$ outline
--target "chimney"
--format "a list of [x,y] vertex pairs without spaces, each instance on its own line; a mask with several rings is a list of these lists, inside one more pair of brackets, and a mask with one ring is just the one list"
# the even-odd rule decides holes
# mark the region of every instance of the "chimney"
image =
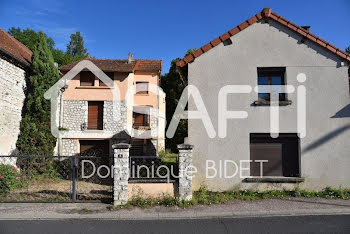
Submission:
[[310,31],[310,27],[312,26],[300,26],[307,31]]
[[128,63],[130,64],[133,60],[133,55],[134,54],[130,53],[128,55]]

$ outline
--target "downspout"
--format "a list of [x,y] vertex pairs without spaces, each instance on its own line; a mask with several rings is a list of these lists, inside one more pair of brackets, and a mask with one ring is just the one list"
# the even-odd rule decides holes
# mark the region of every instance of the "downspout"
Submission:
[[60,90],[60,103],[59,120],[59,130],[57,146],[58,150],[58,156],[61,156],[61,137],[60,130],[63,126],[63,106],[64,102],[63,98],[65,90],[68,88],[67,82],[65,79],[65,84]]

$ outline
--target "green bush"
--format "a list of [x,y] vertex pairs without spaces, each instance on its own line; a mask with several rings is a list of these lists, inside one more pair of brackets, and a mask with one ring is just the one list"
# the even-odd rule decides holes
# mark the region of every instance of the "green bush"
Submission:
[[15,166],[5,165],[0,165],[0,193],[5,193],[16,189],[22,186],[22,179],[18,170]]

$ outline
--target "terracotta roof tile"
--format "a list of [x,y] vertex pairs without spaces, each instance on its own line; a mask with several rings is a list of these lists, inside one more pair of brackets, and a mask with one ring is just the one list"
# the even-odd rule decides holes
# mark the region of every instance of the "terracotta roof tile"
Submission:
[[224,41],[230,38],[230,34],[228,32],[223,34],[219,37],[222,41]]
[[0,48],[10,54],[14,57],[20,62],[28,66],[31,62],[32,55],[32,51],[30,50],[24,45],[7,33],[7,32],[2,29],[0,29]]
[[[104,71],[130,72],[139,71],[158,71],[162,69],[162,61],[160,60],[150,60],[144,59],[134,60],[130,63],[129,64],[127,59],[100,59],[92,58],[88,57],[88,58],[81,59],[84,60],[89,60],[93,62],[99,68]],[[59,67],[59,70],[63,71],[67,71],[73,68],[76,64],[80,62],[81,60],[76,62],[70,64]]]
[[221,43],[221,42],[220,38],[217,38],[211,41],[211,45],[214,47]]
[[[327,49],[331,52],[345,59],[350,62],[350,55],[331,44],[316,36],[310,32],[299,26],[298,26],[284,18],[271,11],[271,8],[264,8],[262,11],[236,27],[233,28],[224,34],[219,37],[222,41],[226,40],[227,34],[233,36],[256,22],[263,18],[267,19],[269,18],[283,25],[305,37],[310,40],[318,44],[318,45]],[[213,43],[216,39],[200,48],[202,53],[198,52],[194,57],[198,57],[212,48],[218,45],[217,43]],[[177,61],[177,66],[182,67],[188,63],[194,61],[194,59],[185,59]]]

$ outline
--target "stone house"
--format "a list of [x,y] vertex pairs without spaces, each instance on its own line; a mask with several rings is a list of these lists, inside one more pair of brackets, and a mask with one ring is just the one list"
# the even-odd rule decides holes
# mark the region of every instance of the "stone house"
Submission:
[[[340,187],[350,187],[350,115],[348,70],[350,55],[311,33],[309,26],[298,26],[267,8],[260,12],[202,47],[178,62],[177,65],[182,75],[188,80],[188,84],[196,87],[202,95],[202,99],[215,129],[215,138],[209,137],[201,119],[189,120],[188,143],[194,144],[193,163],[198,171],[193,181],[194,191],[203,185],[212,190],[225,190],[238,188],[261,189],[275,189],[292,188],[321,189],[327,186]],[[229,88],[224,98],[227,102],[226,110],[220,109],[219,97],[221,88],[227,85],[247,85],[252,88],[245,93],[235,93]],[[226,137],[222,137],[219,126],[220,122],[224,121],[222,111],[244,111],[248,117],[240,119],[227,119]],[[294,93],[279,93],[275,102],[270,101],[270,92],[253,89],[259,85],[264,85],[271,89],[289,85],[294,86]],[[277,138],[270,136],[270,119],[272,107],[279,106],[279,134]],[[305,102],[305,137],[299,137],[298,109],[303,107]],[[298,99],[298,93],[305,88],[306,100]],[[198,109],[190,98],[189,103],[189,111]],[[267,160],[261,169],[259,160]]]
[[4,30],[0,29],[0,155],[10,155],[16,147],[16,143],[20,130],[20,126],[23,103],[25,99],[26,81],[27,72],[30,66],[32,57],[32,53],[29,49],[7,33]]
[[[160,90],[152,91],[150,87],[155,86],[160,86],[161,71],[162,67],[161,60],[143,60],[134,59],[130,53],[128,59],[99,59],[87,57],[84,61],[90,61],[106,74],[111,82],[111,88],[106,84],[89,69],[83,69],[73,78],[67,82],[67,87],[63,94],[63,106],[61,110],[62,122],[61,124],[62,134],[58,143],[58,154],[66,156],[69,155],[113,155],[112,145],[119,142],[125,142],[131,144],[130,154],[136,156],[155,156],[160,151],[164,149],[165,114],[162,116],[165,111],[165,94]],[[147,130],[152,131],[157,131],[150,139],[133,137],[126,131],[128,123],[132,124],[133,128],[140,131]],[[133,104],[126,104],[126,95],[129,89],[132,85],[136,86],[136,92],[133,96]],[[64,76],[81,61],[60,67],[59,70]],[[120,94],[120,100],[114,104],[113,95],[113,88],[118,87]],[[119,115],[118,119],[113,119],[113,104]],[[138,111],[138,108],[143,108],[146,113]],[[127,105],[133,105],[129,109]]]

